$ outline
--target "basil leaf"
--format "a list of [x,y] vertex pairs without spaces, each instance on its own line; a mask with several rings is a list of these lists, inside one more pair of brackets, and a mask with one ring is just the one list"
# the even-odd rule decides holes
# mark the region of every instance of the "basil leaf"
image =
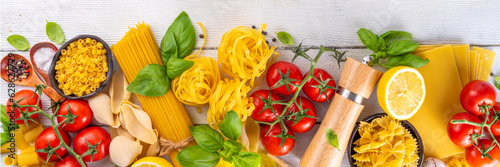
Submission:
[[212,167],[216,166],[219,162],[220,161],[220,157],[217,153],[209,152],[200,147],[200,145],[196,145],[184,149],[181,151],[179,153],[176,157],[176,159],[182,167]]
[[211,152],[216,152],[222,148],[224,144],[224,140],[221,134],[207,125],[201,125],[197,126],[190,126],[189,128],[192,134],[192,135],[195,140],[199,145],[201,147],[205,150]]
[[0,114],[1,115],[0,118],[1,121],[0,122],[3,124],[10,124],[10,120],[7,114],[6,110],[6,106],[2,104],[1,103]]
[[14,34],[15,35],[10,35],[7,39],[8,43],[18,50],[23,51],[29,48],[30,47],[28,41],[24,37],[20,35]]
[[402,56],[391,57],[386,64],[386,68],[390,69],[391,68],[399,66],[406,66],[415,68],[419,68],[424,66],[428,64],[430,60],[426,59],[425,60],[415,55],[411,54],[406,54]]
[[386,32],[381,35],[380,35],[388,45],[393,44],[391,43],[399,41],[404,40],[412,40],[412,34],[408,32],[403,31],[399,31],[391,30]]
[[237,155],[242,149],[242,144],[238,142],[230,140],[226,140],[225,142],[224,140],[224,149],[218,153],[223,157],[226,158],[226,159],[232,157],[230,156]]
[[393,43],[389,45],[387,52],[387,54],[391,55],[392,56],[402,55],[403,54],[410,53],[416,50],[419,44],[418,42],[409,40],[402,40]]
[[232,110],[228,111],[230,112],[227,112],[223,120],[219,126],[220,129],[222,133],[226,137],[232,140],[236,140],[240,137],[242,129],[242,122],[240,118],[237,113]]
[[290,45],[294,44],[294,40],[292,36],[288,33],[284,31],[280,31],[282,32],[277,32],[277,36],[281,43],[283,43],[285,45]]
[[172,80],[181,75],[182,75],[183,72],[191,68],[194,64],[194,62],[190,60],[186,60],[177,58],[170,58],[170,61],[169,59],[166,68],[167,66],[167,73],[168,77]]
[[169,27],[166,32],[161,42],[161,56],[164,64],[166,64],[171,57],[178,58],[182,59],[191,54],[194,48],[196,41],[196,36],[194,28],[188,15],[183,10],[179,15]]
[[386,42],[382,39],[384,38],[378,37],[378,44],[377,42],[379,50],[380,51],[385,51],[387,48]]
[[3,133],[1,133],[0,136],[0,145],[3,145],[8,142],[11,138],[9,134],[5,132]]
[[494,84],[496,88],[500,90],[500,76],[496,76],[494,80]]
[[327,128],[325,134],[326,132],[326,138],[329,144],[334,147],[338,149],[340,151],[339,147],[339,143],[337,134],[332,130],[329,128]]
[[237,155],[233,156],[232,160],[236,167],[257,167],[259,166],[261,162],[261,158],[258,154],[251,152],[241,152]]
[[163,95],[167,93],[171,86],[171,82],[167,75],[167,69],[159,64],[150,64],[141,69],[141,70],[127,88],[128,91],[134,93],[146,96],[154,97]]
[[48,22],[47,20],[46,29],[46,33],[48,37],[50,40],[55,42],[61,44],[63,43],[65,38],[64,34],[62,30],[58,24],[54,22]]
[[363,28],[362,28],[358,30],[357,33],[363,44],[369,49],[375,52],[379,51],[379,47],[378,40],[379,42],[379,37],[371,31],[367,29]]

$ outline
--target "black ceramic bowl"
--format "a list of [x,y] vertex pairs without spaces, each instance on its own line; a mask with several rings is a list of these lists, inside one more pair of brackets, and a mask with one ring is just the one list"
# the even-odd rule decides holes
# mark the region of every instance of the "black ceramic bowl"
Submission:
[[[423,163],[424,151],[423,143],[417,131],[410,122],[406,121],[399,121],[401,122],[403,127],[409,130],[413,137],[417,140],[418,148],[418,154],[420,158],[419,158],[417,166],[421,167]],[[359,124],[361,123],[357,122],[352,132],[348,145],[347,151],[348,155],[349,163],[351,167],[355,167],[354,161],[355,163],[355,160],[351,156],[357,152],[354,151],[354,147],[353,143],[361,137],[358,132]],[[382,117],[388,115],[385,113],[377,113],[379,114],[374,114],[362,120],[363,121],[367,122],[371,122],[373,119]]]
[[[100,92],[110,81],[112,76],[113,62],[112,57],[112,53],[109,47],[105,41],[98,37],[93,35],[79,35],[69,40],[60,47],[53,58],[52,63],[49,70],[49,78],[51,83],[56,91],[57,92],[64,97],[70,99],[76,99],[92,97],[93,96]],[[107,79],[103,82],[101,84],[97,89],[89,94],[84,95],[79,97],[75,95],[65,95],[61,89],[59,88],[59,84],[57,80],[55,78],[56,71],[54,68],[56,63],[61,55],[61,50],[66,48],[69,44],[80,39],[84,39],[86,38],[90,38],[102,43],[104,48],[106,49],[106,56],[108,68],[109,69],[106,75]]]

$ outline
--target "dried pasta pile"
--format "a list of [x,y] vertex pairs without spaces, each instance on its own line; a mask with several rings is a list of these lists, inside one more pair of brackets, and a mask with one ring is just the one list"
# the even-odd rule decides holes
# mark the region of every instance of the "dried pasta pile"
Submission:
[[371,123],[363,122],[362,120],[358,131],[361,136],[354,144],[355,145],[354,149],[357,153],[351,156],[356,160],[355,164],[359,167],[392,167],[415,166],[418,162],[419,158],[418,154],[418,147],[416,139],[412,136],[408,130],[402,126],[400,122],[389,116],[385,116],[383,117],[374,119]]
[[237,78],[249,81],[252,88],[259,83],[254,80],[265,72],[268,63],[274,53],[276,56],[270,61],[274,61],[280,55],[274,51],[276,47],[269,48],[266,42],[264,35],[260,33],[266,29],[266,24],[262,24],[258,30],[244,26],[237,27],[229,31],[224,34],[218,49],[218,60],[222,72],[234,78]]

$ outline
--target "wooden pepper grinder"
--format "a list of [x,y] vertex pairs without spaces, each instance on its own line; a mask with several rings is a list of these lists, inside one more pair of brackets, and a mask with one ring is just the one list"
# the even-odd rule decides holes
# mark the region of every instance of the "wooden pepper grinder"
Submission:
[[[300,162],[301,167],[336,167],[340,166],[353,128],[361,112],[364,107],[361,103],[364,97],[366,99],[369,97],[382,74],[382,72],[376,70],[367,65],[370,60],[370,56],[364,58],[363,63],[360,62],[348,57],[343,70],[339,83],[340,88],[335,95],[323,120],[319,128],[307,149]],[[337,134],[339,143],[339,149],[335,148],[328,143],[325,134],[327,128],[331,129]]]

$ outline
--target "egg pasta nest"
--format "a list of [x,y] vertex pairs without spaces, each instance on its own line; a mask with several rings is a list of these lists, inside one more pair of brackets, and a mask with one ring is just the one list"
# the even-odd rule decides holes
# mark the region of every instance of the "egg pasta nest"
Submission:
[[354,142],[355,147],[353,148],[356,153],[351,157],[356,161],[355,165],[359,167],[403,167],[416,166],[419,160],[417,143],[415,138],[410,133],[407,129],[402,126],[400,122],[389,116],[386,116],[374,119],[371,123],[369,123],[362,121],[358,131],[361,137],[361,138]]

